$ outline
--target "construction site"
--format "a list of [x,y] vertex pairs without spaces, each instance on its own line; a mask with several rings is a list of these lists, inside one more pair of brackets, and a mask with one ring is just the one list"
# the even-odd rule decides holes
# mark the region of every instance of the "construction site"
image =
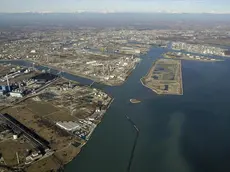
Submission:
[[158,94],[180,95],[183,95],[182,73],[181,68],[181,61],[179,60],[165,59],[159,59],[153,63],[153,65],[146,76],[144,76],[141,80],[142,84],[146,87],[151,89],[153,91]]

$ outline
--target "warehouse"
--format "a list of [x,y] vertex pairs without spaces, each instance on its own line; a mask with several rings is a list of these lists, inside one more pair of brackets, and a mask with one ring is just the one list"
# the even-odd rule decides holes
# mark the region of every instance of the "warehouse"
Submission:
[[56,125],[66,130],[67,131],[73,131],[81,128],[79,124],[80,123],[69,121],[70,122],[65,121],[63,122],[57,122]]

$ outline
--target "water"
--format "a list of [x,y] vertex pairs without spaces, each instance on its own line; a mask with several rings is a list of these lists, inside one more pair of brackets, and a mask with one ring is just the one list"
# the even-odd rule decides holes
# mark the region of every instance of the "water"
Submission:
[[[65,172],[126,172],[130,155],[135,137],[135,131],[131,125],[126,119],[125,114],[131,117],[140,130],[139,140],[138,140],[131,169],[132,172],[208,172],[230,172],[230,167],[229,163],[230,157],[230,139],[229,135],[230,131],[230,89],[230,80],[228,77],[230,73],[230,61],[212,63],[208,63],[193,61],[183,61],[182,65],[184,92],[184,96],[159,96],[141,85],[140,78],[145,75],[151,66],[153,61],[161,55],[165,50],[160,48],[153,48],[137,67],[124,85],[116,87],[112,87],[96,84],[94,86],[102,89],[114,96],[115,100],[106,114],[102,122],[96,129],[88,143],[83,148],[80,154],[70,163],[66,167]],[[136,98],[143,101],[139,104],[130,104],[129,98]],[[76,80],[81,78],[66,74],[65,76]],[[83,80],[84,84],[88,84],[92,82],[87,80]]]
[[34,67],[33,64],[31,62],[22,60],[0,60],[0,63],[10,63],[16,65],[24,66],[29,67],[33,67],[37,69],[41,71],[43,70],[48,71],[51,73],[55,74],[60,75],[71,80],[74,80],[80,83],[85,85],[89,85],[93,82],[92,80],[80,77],[64,72],[61,72],[61,75],[59,71],[55,69],[51,69],[48,67],[35,64]]
[[[148,70],[152,63],[164,50],[157,48],[153,48],[149,54],[153,58],[144,58],[140,65],[136,69],[125,84],[119,87],[101,87],[105,90],[111,93],[116,99],[106,114],[102,122],[95,131],[91,139],[76,158],[66,166],[66,172],[90,172],[94,171],[107,172],[125,172],[127,168],[134,139],[135,139],[135,131],[126,119],[124,115],[126,114],[130,116],[140,129],[140,136],[137,145],[131,170],[133,172],[150,172],[154,171],[161,172],[212,172],[221,171],[226,172],[230,170],[228,163],[230,159],[230,140],[229,136],[230,128],[230,108],[229,104],[230,92],[230,80],[227,76],[230,74],[229,61],[214,63],[205,63],[194,61],[183,61],[183,72],[184,96],[160,96],[155,94],[150,90],[142,86],[139,80]],[[137,98],[143,101],[139,104],[129,104],[129,98]]]

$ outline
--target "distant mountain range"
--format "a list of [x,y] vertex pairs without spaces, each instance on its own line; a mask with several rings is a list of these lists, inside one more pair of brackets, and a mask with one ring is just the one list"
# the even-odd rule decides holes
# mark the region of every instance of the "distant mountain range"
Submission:
[[37,12],[15,13],[0,13],[0,25],[3,26],[3,25],[7,26],[15,24],[17,25],[38,24],[50,24],[57,25],[55,24],[68,25],[73,25],[96,26],[118,26],[143,25],[147,26],[158,25],[160,24],[165,26],[169,26],[179,22],[180,23],[188,23],[188,24],[196,22],[202,24],[222,24],[222,23],[226,24],[230,24],[230,14],[222,14],[202,13],[198,14],[192,13],[116,13],[108,12],[110,13],[81,11],[74,13],[63,13],[41,12]]
[[22,18],[31,17],[37,17],[45,15],[47,18],[50,17],[58,16],[62,18],[67,16],[72,18],[73,17],[74,18],[75,16],[83,18],[89,18],[87,17],[94,18],[110,18],[114,19],[116,18],[121,20],[124,19],[133,19],[131,20],[140,19],[171,19],[186,19],[207,20],[224,20],[228,21],[230,17],[230,14],[224,14],[204,13],[121,13],[105,12],[107,11],[101,12],[95,12],[81,11],[77,11],[79,12],[71,13],[63,13],[43,12],[35,12],[15,13],[0,13],[0,19],[3,17],[7,17],[11,18],[14,17],[19,18],[24,17]]
[[230,12],[216,12],[216,11],[200,13],[188,13],[184,12],[170,11],[165,11],[151,12],[153,13],[148,12],[144,13],[145,12],[119,12],[108,10],[96,11],[78,10],[74,12],[61,12],[43,11],[30,11],[20,12],[8,13],[0,12],[0,14],[79,14],[83,13],[92,14],[111,14],[109,13],[118,14],[189,14],[193,15],[208,14],[218,14],[216,15],[225,14],[230,15]]

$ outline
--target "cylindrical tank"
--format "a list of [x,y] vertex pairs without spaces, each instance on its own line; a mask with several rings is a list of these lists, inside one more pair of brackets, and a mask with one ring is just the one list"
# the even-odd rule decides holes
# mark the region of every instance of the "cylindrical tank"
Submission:
[[16,140],[18,139],[18,135],[13,135],[13,139]]

